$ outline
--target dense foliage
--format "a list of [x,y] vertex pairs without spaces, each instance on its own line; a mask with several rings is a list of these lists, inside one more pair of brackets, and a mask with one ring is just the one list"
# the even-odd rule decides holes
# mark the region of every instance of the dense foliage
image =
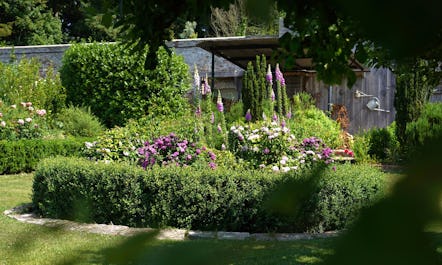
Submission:
[[417,151],[423,146],[441,137],[442,133],[442,103],[427,103],[424,107],[422,113],[419,118],[415,121],[407,124],[406,131],[407,146],[409,150],[410,155]]
[[90,45],[80,44],[71,46],[64,54],[61,72],[62,83],[66,88],[68,102],[78,106],[89,106],[92,113],[99,117],[104,124],[109,127],[125,124],[131,118],[139,118],[148,113],[165,115],[182,113],[187,106],[183,95],[188,88],[188,68],[181,57],[174,55],[170,57],[164,49],[159,50],[156,56],[161,63],[155,69],[150,71],[144,69],[144,62],[140,59],[148,50],[135,55],[122,45],[118,44],[103,44],[95,43]]
[[46,1],[36,0],[23,0],[19,1],[13,0],[2,0],[0,3],[0,25],[4,25],[0,28],[7,28],[7,34],[3,34],[2,38],[0,38],[0,43],[17,46],[24,45],[32,45],[55,44],[61,43],[62,41],[61,21],[59,17],[54,15],[50,9],[46,6]]
[[35,58],[28,59],[24,58],[19,61],[13,61],[10,63],[0,63],[0,74],[2,77],[0,80],[0,99],[7,104],[20,104],[20,102],[32,102],[34,105],[46,110],[49,115],[53,114],[61,110],[65,105],[65,101],[66,95],[61,83],[59,74],[51,67],[48,67],[44,75],[42,75],[41,70],[42,64]]
[[23,172],[30,172],[35,170],[41,159],[56,156],[81,156],[81,151],[83,147],[85,139],[54,139],[50,140],[32,139],[27,139],[25,140],[18,140],[12,141],[0,140],[0,160],[0,174],[13,174]]
[[56,158],[43,161],[35,173],[33,192],[33,202],[42,216],[82,220],[90,222],[122,224],[133,226],[142,226],[163,227],[168,226],[192,229],[262,232],[277,231],[319,231],[333,229],[341,229],[352,222],[360,209],[369,205],[378,199],[383,189],[383,173],[368,166],[338,165],[335,172],[329,168],[324,169],[311,194],[302,200],[302,211],[290,217],[267,209],[266,202],[279,185],[282,187],[309,176],[296,174],[286,175],[253,171],[235,171],[223,169],[214,170],[206,169],[195,170],[190,167],[154,167],[148,171],[118,163],[104,164],[78,159]]

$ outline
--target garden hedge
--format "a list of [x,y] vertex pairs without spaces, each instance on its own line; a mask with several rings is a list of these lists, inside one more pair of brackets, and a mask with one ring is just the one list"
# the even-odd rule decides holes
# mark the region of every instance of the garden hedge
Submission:
[[77,106],[83,106],[90,107],[91,112],[99,118],[101,122],[109,128],[116,126],[122,126],[130,119],[138,119],[148,113],[157,115],[161,114],[166,115],[181,113],[186,110],[187,104],[186,100],[183,96],[190,86],[188,68],[182,56],[172,53],[170,56],[164,48],[160,48],[156,53],[159,63],[155,69],[149,71],[144,68],[145,58],[148,48],[138,53],[133,53],[126,45],[118,43],[94,43],[90,44],[74,44],[64,53],[62,66],[60,70],[61,82],[66,89],[67,103]]
[[41,159],[53,156],[81,156],[81,150],[84,146],[85,138],[73,138],[71,139],[53,139],[49,140],[35,139],[25,139],[12,141],[0,140],[0,174],[13,174],[23,172],[30,172],[35,170],[38,164]]
[[[267,201],[270,195],[278,186],[294,179],[302,179],[302,177],[254,171],[196,170],[191,168],[165,167],[154,168],[146,171],[140,168],[117,163],[103,164],[77,158],[52,158],[42,161],[35,173],[33,188],[33,203],[37,212],[46,217],[85,221],[89,222],[121,224],[137,227],[174,227],[199,230],[247,231],[252,232],[286,232],[319,231],[343,228],[354,220],[359,210],[377,200],[383,193],[383,174],[376,169],[363,165],[338,165],[336,172],[328,168],[323,171],[311,195],[303,199],[301,210],[297,215],[288,216],[269,209]],[[293,194],[298,194],[301,190],[292,190]]]

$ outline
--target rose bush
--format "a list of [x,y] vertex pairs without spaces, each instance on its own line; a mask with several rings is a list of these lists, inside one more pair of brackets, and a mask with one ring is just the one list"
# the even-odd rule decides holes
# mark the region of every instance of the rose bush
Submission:
[[22,102],[19,104],[9,104],[0,100],[0,140],[4,139],[5,140],[30,139],[41,138],[46,127],[46,110],[37,108],[36,106],[33,106],[32,102]]

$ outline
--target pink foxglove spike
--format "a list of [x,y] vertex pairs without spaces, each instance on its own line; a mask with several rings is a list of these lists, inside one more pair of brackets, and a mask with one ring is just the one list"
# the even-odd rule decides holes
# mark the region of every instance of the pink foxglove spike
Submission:
[[269,63],[266,75],[266,79],[271,85],[272,83],[272,76],[271,67]]
[[276,80],[281,84],[279,85],[284,86],[285,84],[285,80],[281,71],[280,72],[279,64],[276,64],[275,74]]
[[217,105],[217,109],[221,112],[225,111],[224,110],[224,108],[223,104],[220,90],[218,89]]

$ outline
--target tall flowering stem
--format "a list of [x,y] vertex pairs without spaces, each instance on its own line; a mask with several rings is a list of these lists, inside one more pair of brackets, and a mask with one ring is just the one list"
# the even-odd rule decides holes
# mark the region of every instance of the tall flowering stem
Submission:
[[[220,123],[217,129],[220,134],[222,135],[223,141],[224,146],[227,146],[228,142],[226,127],[226,123],[224,113],[224,108],[222,100],[221,92],[218,88],[217,106],[218,112],[219,110]],[[221,131],[218,129],[221,128]]]

